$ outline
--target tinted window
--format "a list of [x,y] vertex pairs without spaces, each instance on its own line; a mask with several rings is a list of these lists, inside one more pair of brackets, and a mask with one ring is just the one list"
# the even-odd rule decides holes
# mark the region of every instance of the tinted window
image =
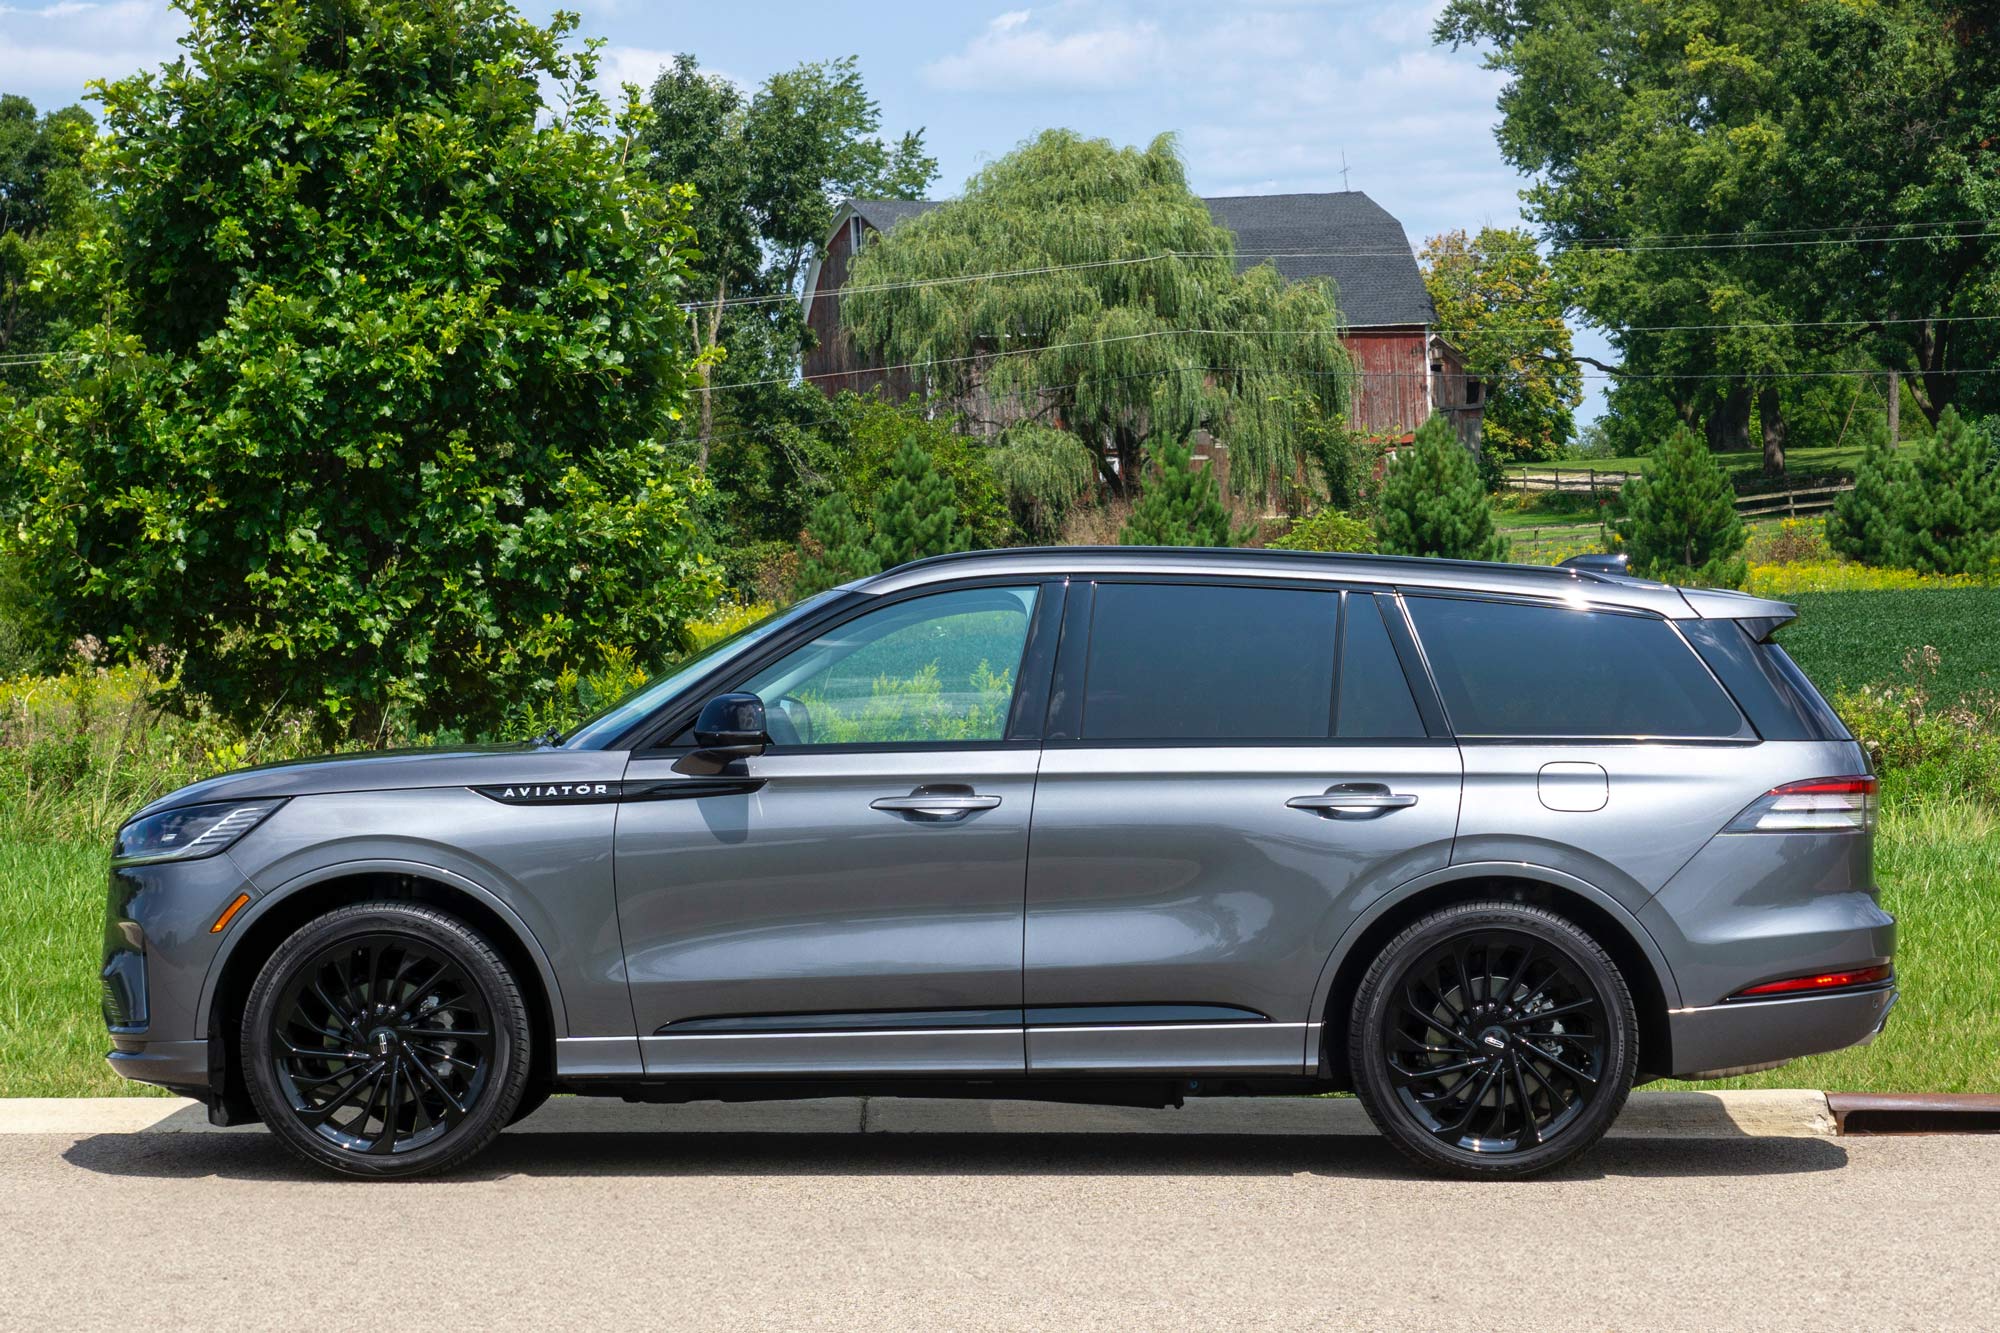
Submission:
[[1743,708],[1762,737],[1768,740],[1844,740],[1850,738],[1842,724],[1779,646],[1755,642],[1740,623],[1727,619],[1684,621],[1683,631]]
[[1391,611],[1388,603],[1369,594],[1348,594],[1345,624],[1341,634],[1340,673],[1336,720],[1336,735],[1345,738],[1424,738],[1424,727],[1383,619]]
[[799,648],[740,686],[764,700],[773,740],[779,744],[832,744],[986,742],[1002,740],[1037,595],[1035,588],[958,590],[897,602],[848,621]]
[[1330,733],[1338,593],[1270,588],[1104,583],[1096,589],[1086,673],[1082,736],[1090,740],[1258,740],[1325,739]]
[[1475,600],[1413,597],[1406,599],[1453,727],[1460,735],[1532,737],[1729,737],[1748,734],[1742,716],[1696,657],[1667,623],[1651,617]]

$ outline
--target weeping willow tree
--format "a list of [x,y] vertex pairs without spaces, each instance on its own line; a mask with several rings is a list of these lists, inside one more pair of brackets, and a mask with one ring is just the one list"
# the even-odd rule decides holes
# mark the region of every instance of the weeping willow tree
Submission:
[[[1267,497],[1315,464],[1300,423],[1307,412],[1338,420],[1346,413],[1351,373],[1330,286],[1286,282],[1268,264],[1237,273],[1233,237],[1190,189],[1173,138],[1164,134],[1143,150],[1050,130],[973,176],[962,198],[907,221],[865,247],[850,274],[842,314],[859,348],[884,364],[910,366],[922,387],[998,433],[995,466],[1031,526],[1043,527],[1100,481],[1119,492],[1138,485],[1151,446],[1209,431],[1228,449],[1231,489]],[[970,274],[1002,275],[974,282],[937,282]]]

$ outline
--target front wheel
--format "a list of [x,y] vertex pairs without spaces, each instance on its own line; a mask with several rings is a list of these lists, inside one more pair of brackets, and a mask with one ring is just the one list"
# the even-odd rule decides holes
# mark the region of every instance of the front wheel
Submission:
[[1377,1127],[1407,1155],[1428,1168],[1464,1177],[1523,1178],[1553,1169],[1593,1147],[1622,1109],[1637,1073],[1636,1015],[1628,986],[1612,960],[1589,934],[1555,912],[1522,903],[1486,902],[1454,906],[1423,917],[1391,940],[1369,969],[1355,998],[1349,1038],[1357,1094]]
[[241,1035],[246,1081],[263,1120],[294,1152],[316,1164],[358,1177],[396,1177],[452,1169],[489,1145],[521,1103],[530,1069],[530,1025],[521,989],[496,951],[468,925],[437,909],[408,902],[374,902],[338,909],[307,924],[283,943],[263,967],[250,994]]

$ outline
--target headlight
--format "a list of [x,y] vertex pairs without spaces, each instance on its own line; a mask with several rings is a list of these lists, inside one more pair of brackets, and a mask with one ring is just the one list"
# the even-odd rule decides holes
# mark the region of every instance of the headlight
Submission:
[[220,802],[175,808],[128,823],[118,831],[112,852],[113,864],[123,864],[196,859],[222,852],[284,804],[283,798],[251,801]]

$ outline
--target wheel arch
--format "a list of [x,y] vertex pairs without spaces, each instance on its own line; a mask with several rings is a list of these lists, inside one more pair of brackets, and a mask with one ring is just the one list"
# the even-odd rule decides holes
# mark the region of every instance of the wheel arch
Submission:
[[242,915],[211,964],[203,984],[197,1015],[210,1044],[212,1094],[233,1112],[247,1110],[249,1103],[240,1061],[240,1021],[243,1005],[259,971],[281,943],[300,927],[335,908],[372,900],[419,902],[454,914],[485,935],[519,977],[528,1006],[534,1039],[530,1086],[554,1081],[556,1040],[569,1030],[559,984],[543,948],[527,925],[497,894],[462,875],[418,862],[382,860],[340,863],[309,871],[258,897]]
[[1346,1047],[1349,1010],[1367,967],[1391,938],[1420,916],[1459,903],[1489,899],[1533,903],[1561,913],[1591,934],[1613,959],[1631,987],[1639,1021],[1639,1057],[1642,1076],[1664,1074],[1672,1069],[1669,1011],[1680,1004],[1678,989],[1666,958],[1642,923],[1618,900],[1597,887],[1564,872],[1531,864],[1497,862],[1456,865],[1411,880],[1379,899],[1347,928],[1322,970],[1310,1012],[1323,1018],[1322,1052],[1307,1052],[1307,1060],[1325,1067],[1342,1086],[1351,1086]]

